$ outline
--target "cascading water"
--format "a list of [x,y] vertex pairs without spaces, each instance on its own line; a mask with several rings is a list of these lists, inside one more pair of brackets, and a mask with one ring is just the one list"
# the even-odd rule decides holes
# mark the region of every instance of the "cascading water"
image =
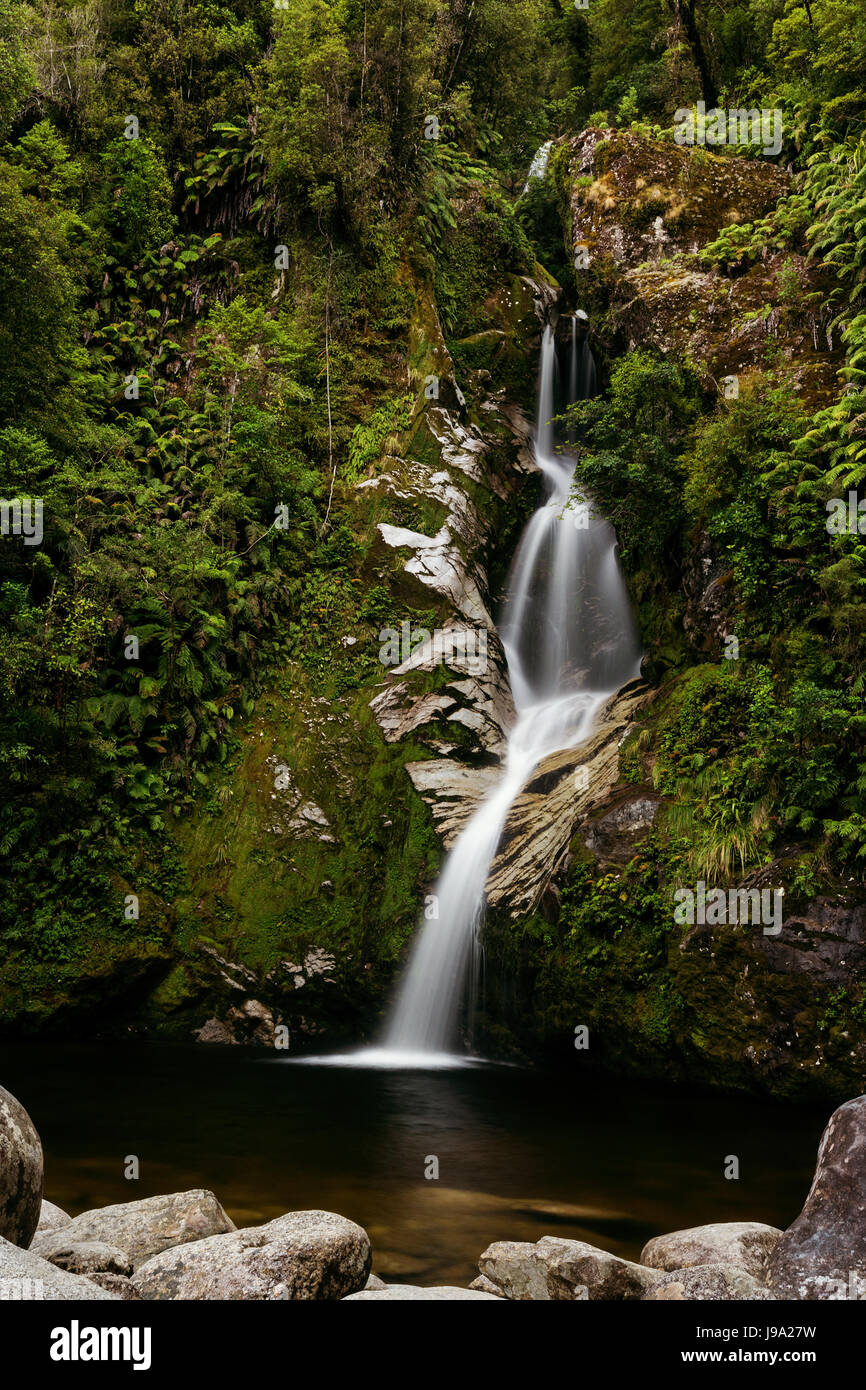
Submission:
[[539,147],[534,156],[529,169],[523,191],[524,196],[528,190],[532,180],[543,180],[546,176],[550,152],[553,142],[549,139]]
[[608,696],[639,673],[641,654],[627,594],[617,563],[613,527],[593,513],[590,502],[576,502],[570,493],[576,458],[557,452],[553,421],[557,403],[589,398],[595,393],[595,365],[579,318],[572,318],[567,381],[560,380],[553,329],[543,331],[534,455],[545,480],[545,499],[527,524],[514,558],[500,630],[507,659],[517,718],[509,736],[503,779],[470,820],[449,852],[434,894],[439,916],[425,923],[414,949],[376,1058],[394,1065],[429,1065],[448,1060],[448,1051],[458,1045],[460,1016],[465,1000],[475,998],[487,876],[511,805],[541,759],[553,752],[575,746],[588,736],[596,710]]

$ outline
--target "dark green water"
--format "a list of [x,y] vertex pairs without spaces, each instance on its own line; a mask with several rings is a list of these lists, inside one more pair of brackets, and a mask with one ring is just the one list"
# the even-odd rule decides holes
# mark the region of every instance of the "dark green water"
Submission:
[[[833,1106],[790,1109],[759,1101],[693,1093],[646,1084],[582,1078],[575,1072],[546,1073],[495,1067],[404,1073],[287,1065],[257,1051],[150,1044],[79,1045],[56,1042],[0,1047],[0,1081],[25,1104],[40,1131],[46,1155],[45,1195],[74,1214],[93,1206],[197,1186],[212,1188],[237,1224],[254,1224],[293,1209],[322,1207],[362,1223],[372,1237],[375,1270],[390,1280],[469,1283],[479,1254],[492,1239],[535,1240],[546,1234],[578,1237],[633,1258],[651,1235],[709,1221],[756,1219],[785,1227],[797,1215],[809,1188],[820,1133]],[[140,1180],[124,1180],[124,1159],[134,1153],[140,1160]],[[724,1179],[725,1158],[733,1153],[740,1159],[740,1180]],[[439,1159],[439,1181],[424,1179],[425,1159],[432,1154]]]

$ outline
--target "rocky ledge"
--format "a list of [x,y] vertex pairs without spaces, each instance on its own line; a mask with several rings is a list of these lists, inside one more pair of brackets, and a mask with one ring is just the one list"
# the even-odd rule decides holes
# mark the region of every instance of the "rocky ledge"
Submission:
[[478,1259],[479,1275],[469,1287],[387,1284],[371,1272],[372,1245],[364,1228],[342,1216],[322,1210],[289,1212],[262,1225],[237,1229],[212,1192],[200,1189],[107,1206],[72,1217],[42,1198],[42,1145],[21,1104],[0,1087],[0,1297],[60,1300],[381,1300],[648,1301],[865,1300],[866,1289],[866,1094],[848,1102],[833,1113],[821,1140],[814,1179],[802,1212],[786,1231],[752,1221],[710,1224],[652,1238],[635,1263],[582,1241],[546,1235],[534,1243],[503,1240],[491,1244]]

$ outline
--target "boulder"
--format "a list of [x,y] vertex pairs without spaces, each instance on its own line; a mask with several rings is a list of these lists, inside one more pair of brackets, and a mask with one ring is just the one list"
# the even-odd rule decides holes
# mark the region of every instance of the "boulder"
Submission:
[[104,1272],[126,1276],[132,1274],[132,1263],[128,1254],[116,1246],[100,1241],[90,1241],[70,1239],[67,1227],[57,1231],[35,1236],[30,1248],[33,1252],[53,1264],[72,1273],[87,1275],[98,1272]]
[[336,1300],[363,1289],[370,1272],[371,1248],[366,1232],[353,1222],[333,1213],[315,1210],[290,1213],[258,1227],[246,1228],[169,1249],[136,1268],[132,1284],[146,1300]]
[[0,1237],[0,1300],[47,1300],[51,1301],[70,1300],[81,1301],[115,1300],[117,1295],[94,1284],[91,1280],[60,1269],[29,1250],[24,1250]]
[[764,1278],[768,1258],[782,1234],[778,1228],[755,1222],[727,1222],[706,1225],[678,1231],[651,1239],[641,1252],[640,1263],[664,1271],[675,1271],[708,1265],[737,1266],[761,1282]]
[[778,1299],[817,1300],[866,1299],[866,1094],[841,1105],[832,1115],[820,1141],[815,1175],[802,1212],[778,1240],[768,1263],[767,1283]]
[[644,1293],[642,1301],[716,1301],[773,1300],[773,1294],[764,1287],[751,1275],[738,1265],[728,1265],[721,1263],[712,1263],[662,1274],[656,1283]]
[[439,1286],[425,1287],[401,1284],[394,1284],[378,1290],[365,1290],[348,1296],[343,1301],[373,1300],[392,1301],[402,1301],[406,1300],[423,1301],[478,1300],[493,1301],[503,1301],[498,1296],[469,1288],[454,1286]]
[[468,1285],[470,1289],[491,1294],[500,1298],[504,1297],[500,1288],[484,1275],[480,1275]]
[[215,1018],[211,1018],[199,1029],[193,1034],[199,1043],[223,1045],[237,1045],[237,1039],[227,1024],[222,1022]]
[[584,1242],[545,1236],[535,1244],[519,1242],[497,1242],[488,1247],[479,1259],[480,1272],[509,1299],[522,1301],[551,1300],[614,1300],[639,1299],[662,1276],[656,1271],[627,1261]]
[[43,1156],[39,1136],[28,1114],[14,1096],[0,1086],[0,1236],[18,1246],[27,1248],[38,1226],[42,1199],[43,1177]]
[[206,1190],[194,1189],[186,1192],[156,1196],[90,1210],[75,1217],[63,1231],[68,1242],[100,1241],[126,1252],[135,1268],[153,1256],[169,1248],[235,1230],[234,1225],[212,1193]]
[[61,1229],[70,1223],[72,1219],[67,1213],[53,1203],[43,1198],[41,1205],[41,1210],[36,1232],[36,1236]]
[[125,1301],[143,1301],[140,1295],[129,1278],[115,1273],[101,1271],[92,1273],[87,1276],[88,1280],[121,1299]]

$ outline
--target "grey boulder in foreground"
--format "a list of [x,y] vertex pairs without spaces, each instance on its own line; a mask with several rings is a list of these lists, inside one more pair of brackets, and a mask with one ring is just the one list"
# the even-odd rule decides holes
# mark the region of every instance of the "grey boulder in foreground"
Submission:
[[85,1277],[68,1273],[28,1250],[24,1250],[0,1238],[0,1284],[3,1290],[3,1297],[15,1300],[89,1300],[116,1300],[117,1295],[100,1287]]
[[640,1257],[640,1263],[667,1272],[714,1264],[738,1267],[757,1280],[764,1280],[769,1257],[782,1235],[782,1230],[758,1222],[725,1222],[695,1227],[652,1238],[645,1246]]
[[835,1110],[821,1138],[815,1175],[802,1212],[781,1237],[768,1261],[767,1282],[778,1299],[827,1300],[866,1300],[866,1096],[860,1096]]
[[67,1233],[68,1228],[61,1228],[56,1231],[36,1235],[30,1247],[31,1251],[58,1267],[72,1273],[86,1275],[103,1272],[127,1276],[132,1273],[132,1264],[127,1253],[116,1246],[100,1241],[71,1240]]
[[712,1263],[666,1273],[643,1296],[643,1301],[762,1301],[773,1300],[773,1295],[756,1279],[739,1266],[720,1263]]
[[36,1231],[36,1237],[59,1230],[71,1223],[72,1217],[57,1205],[43,1198],[38,1225]]
[[37,1228],[40,1217],[43,1185],[43,1157],[40,1139],[31,1119],[18,1100],[0,1086],[0,1238],[27,1249]]
[[338,1300],[363,1289],[370,1272],[372,1256],[368,1235],[360,1226],[334,1213],[317,1210],[287,1214],[258,1227],[246,1228],[176,1247],[157,1255],[138,1268],[131,1282],[144,1299],[159,1300]]
[[520,1301],[606,1300],[639,1299],[661,1277],[659,1272],[628,1261],[584,1242],[545,1236],[535,1244],[503,1241],[491,1244],[479,1258],[479,1271],[509,1299]]
[[215,1235],[234,1231],[235,1227],[212,1192],[200,1188],[189,1191],[146,1198],[87,1211],[74,1218],[61,1230],[65,1241],[71,1244],[82,1242],[99,1242],[116,1247],[127,1254],[134,1269],[163,1250]]

